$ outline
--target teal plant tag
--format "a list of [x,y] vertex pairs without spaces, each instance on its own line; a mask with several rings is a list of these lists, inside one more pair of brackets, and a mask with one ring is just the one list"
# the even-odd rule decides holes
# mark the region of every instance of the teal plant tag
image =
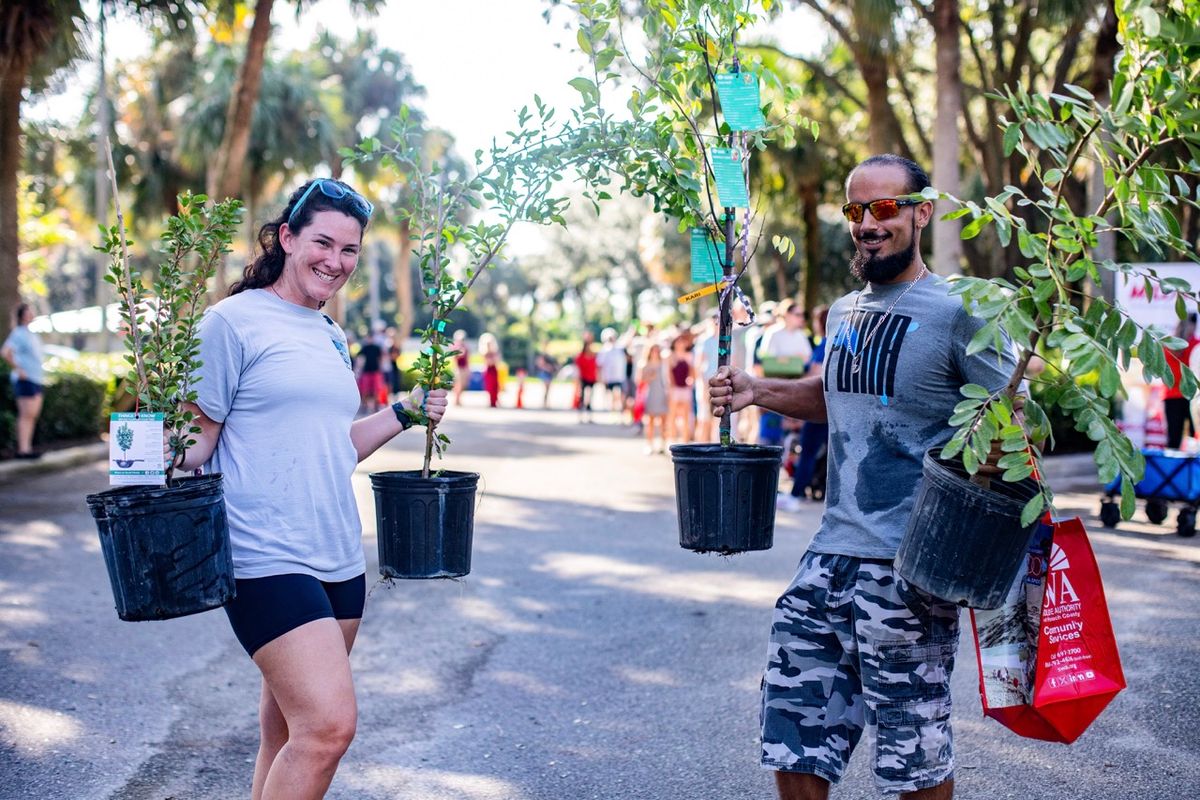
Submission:
[[740,72],[736,73],[723,73],[716,76],[716,87],[724,120],[732,131],[757,131],[767,127],[767,122],[761,111],[761,105],[759,83],[757,74],[752,72]]
[[723,208],[749,208],[750,203],[746,178],[743,169],[744,150],[738,148],[711,148],[710,156],[720,203]]
[[721,279],[723,271],[716,243],[704,227],[693,227],[690,234],[691,272],[691,278],[693,282],[707,283],[714,283]]

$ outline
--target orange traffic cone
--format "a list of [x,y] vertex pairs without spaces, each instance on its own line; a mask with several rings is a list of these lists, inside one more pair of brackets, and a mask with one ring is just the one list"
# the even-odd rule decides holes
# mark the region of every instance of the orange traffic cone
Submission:
[[516,409],[524,409],[523,400],[523,394],[525,378],[526,374],[524,370],[518,370],[517,373],[518,381],[516,399]]

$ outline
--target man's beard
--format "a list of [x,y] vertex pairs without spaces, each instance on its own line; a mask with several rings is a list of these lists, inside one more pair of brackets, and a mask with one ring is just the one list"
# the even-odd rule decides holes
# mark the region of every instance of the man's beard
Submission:
[[857,249],[850,263],[850,271],[858,280],[873,283],[889,283],[901,274],[911,265],[915,249],[915,235],[910,238],[908,247],[887,256],[879,257],[865,254],[861,249]]

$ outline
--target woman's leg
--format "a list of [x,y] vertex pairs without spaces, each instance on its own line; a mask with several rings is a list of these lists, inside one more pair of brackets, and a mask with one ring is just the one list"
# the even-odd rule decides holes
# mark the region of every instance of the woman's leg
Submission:
[[[252,790],[252,800],[260,800],[266,778],[276,757],[288,740],[288,727],[286,721],[264,677],[262,685],[260,704],[260,746],[256,760]],[[342,632],[348,654],[352,648],[361,620],[337,620]]]
[[16,423],[17,453],[28,453],[32,452],[33,437],[36,425],[42,406],[43,394],[39,394],[31,396],[17,397],[18,418]]
[[254,660],[262,672],[271,700],[264,698],[262,712],[264,743],[278,744],[282,730],[286,738],[271,758],[260,750],[260,762],[269,761],[261,781],[258,768],[255,777],[255,800],[318,800],[323,797],[355,733],[357,711],[348,655],[358,621],[321,618],[289,631],[255,651]]

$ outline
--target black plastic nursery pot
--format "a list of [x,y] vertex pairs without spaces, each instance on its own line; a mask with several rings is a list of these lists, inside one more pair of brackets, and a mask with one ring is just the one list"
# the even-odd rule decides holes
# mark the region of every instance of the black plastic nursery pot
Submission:
[[384,577],[404,579],[460,578],[470,573],[475,497],[479,474],[447,471],[423,479],[419,470],[371,473],[370,477],[375,498],[379,565],[380,572]]
[[235,594],[232,557],[220,474],[181,478],[169,486],[124,486],[87,496],[87,504],[96,524],[119,618],[128,621],[164,620],[202,612],[225,605]]
[[675,470],[675,482],[681,547],[698,552],[714,552],[726,554],[769,549],[773,543],[776,495],[782,454],[782,447],[741,444],[723,445],[704,443],[674,445],[670,448]]
[[898,572],[906,580],[936,597],[970,608],[994,609],[1002,605],[1022,563],[1038,523],[1022,526],[1019,519],[1024,506],[1039,490],[1036,480],[1029,478],[1014,484],[994,479],[987,490],[970,482],[968,474],[960,462],[940,459],[934,450],[926,454],[923,464],[923,479],[908,526],[895,560]]

